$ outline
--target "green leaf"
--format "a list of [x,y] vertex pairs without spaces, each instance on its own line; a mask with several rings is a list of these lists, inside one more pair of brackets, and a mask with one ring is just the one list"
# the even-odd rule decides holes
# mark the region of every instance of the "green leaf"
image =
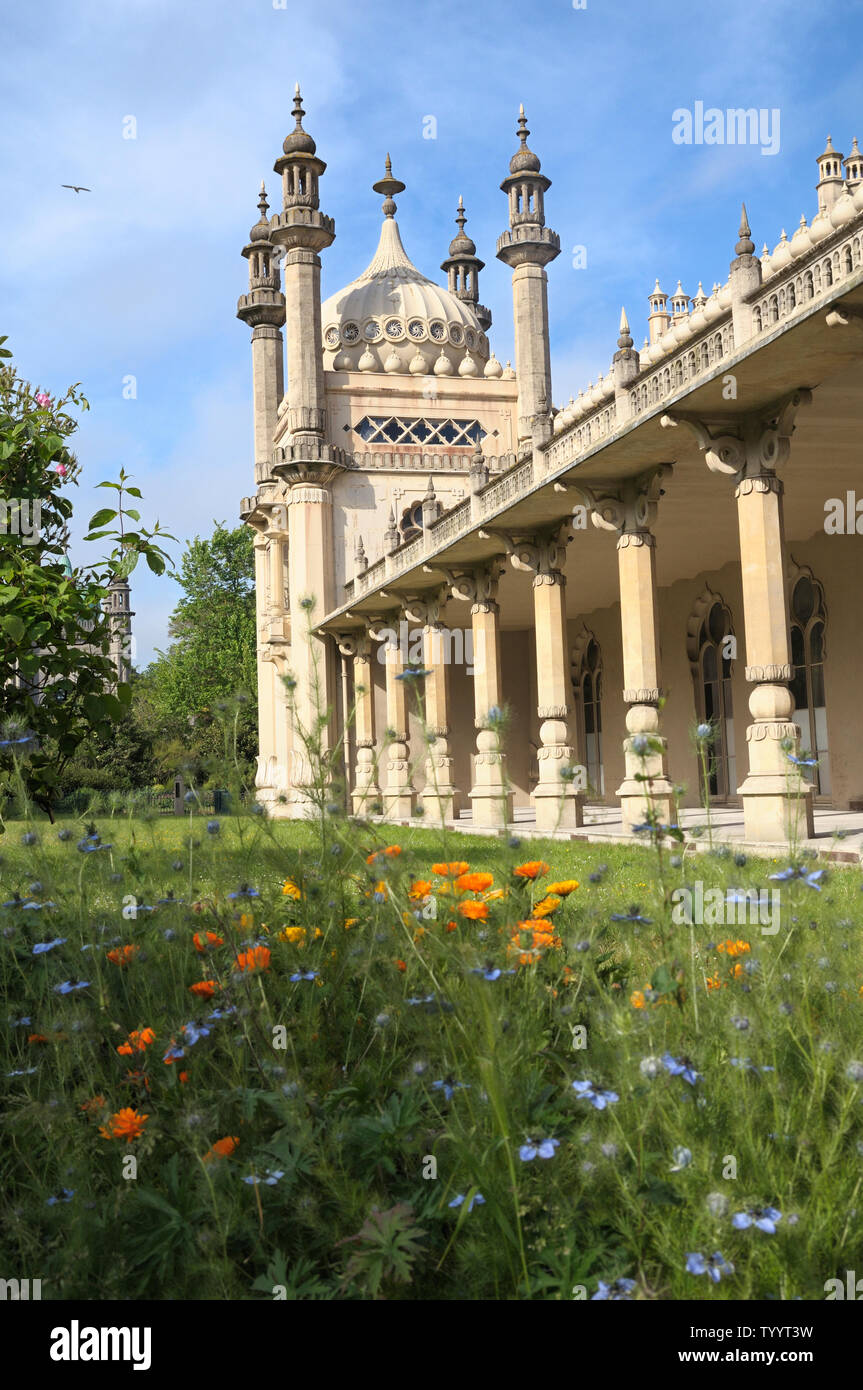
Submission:
[[12,641],[17,643],[21,641],[25,632],[25,625],[19,616],[13,614],[6,614],[0,620],[0,628],[11,637]]
[[108,522],[117,519],[118,513],[115,509],[105,508],[99,510],[91,519],[89,523],[89,530],[93,530],[97,528],[105,526]]

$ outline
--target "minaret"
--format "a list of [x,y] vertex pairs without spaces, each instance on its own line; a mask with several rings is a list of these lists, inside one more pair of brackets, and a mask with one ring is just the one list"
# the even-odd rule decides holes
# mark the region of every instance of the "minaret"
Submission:
[[134,614],[130,606],[130,587],[126,575],[115,575],[110,581],[108,594],[103,603],[104,610],[107,615],[110,635],[109,656],[117,674],[117,683],[128,683],[132,673],[132,619]]
[[447,271],[449,291],[472,306],[483,331],[487,333],[492,321],[492,313],[478,302],[478,287],[479,273],[484,267],[484,262],[477,257],[475,242],[463,232],[466,221],[462,196],[460,195],[455,220],[460,230],[450,244],[448,257],[441,265],[441,269]]
[[317,157],[315,141],[302,127],[304,112],[297,83],[293,109],[295,128],[283,141],[283,153],[273,167],[282,176],[283,210],[270,220],[270,240],[284,248],[284,286],[287,344],[288,430],[293,442],[303,439],[323,440],[325,411],[323,358],[321,344],[320,250],[330,246],[335,238],[334,221],[319,210],[319,180],[327,165]]
[[857,136],[853,140],[852,148],[845,160],[845,180],[852,192],[863,179],[863,155],[858,147]]
[[843,192],[844,186],[842,167],[843,155],[834,149],[831,137],[828,133],[825,151],[818,157],[819,181],[815,188],[818,196],[819,207],[824,206],[828,213]]
[[668,312],[667,301],[667,296],[662,292],[657,277],[654,289],[650,296],[650,313],[648,317],[649,343],[652,347],[658,341],[671,325],[671,318]]
[[285,300],[280,287],[280,272],[269,230],[265,185],[262,180],[258,205],[261,216],[250,232],[250,241],[241,251],[249,266],[249,292],[238,299],[237,317],[252,327],[253,402],[254,420],[255,479],[258,484],[271,477],[271,456],[278,409],[284,393],[284,367],[282,326],[285,321]]
[[673,322],[677,323],[682,321],[689,315],[689,297],[683,292],[680,279],[678,281],[677,288],[671,298],[671,307]]
[[531,439],[533,418],[539,415],[549,418],[552,397],[546,265],[560,253],[560,236],[545,225],[543,197],[552,182],[540,172],[540,159],[527,146],[528,129],[522,105],[518,123],[519,148],[510,161],[510,173],[499,186],[509,197],[509,228],[498,240],[496,254],[513,272],[516,374],[519,388],[518,407],[518,440]]

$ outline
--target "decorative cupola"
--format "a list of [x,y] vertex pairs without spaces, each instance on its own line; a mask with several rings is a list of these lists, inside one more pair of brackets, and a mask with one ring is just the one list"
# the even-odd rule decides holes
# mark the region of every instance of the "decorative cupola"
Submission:
[[497,257],[512,268],[516,354],[516,373],[519,385],[518,420],[519,441],[532,438],[535,423],[551,429],[549,405],[552,399],[546,265],[560,253],[559,235],[545,225],[544,196],[552,182],[540,172],[540,158],[527,146],[528,130],[524,110],[521,105],[518,123],[519,148],[510,160],[509,173],[500,186],[509,199],[509,228],[497,241]]
[[833,148],[832,137],[828,134],[825,151],[818,157],[819,181],[816,188],[820,208],[823,204],[828,213],[843,191],[843,180],[842,164],[844,156]]
[[674,323],[679,322],[688,317],[690,301],[688,296],[683,292],[680,279],[679,278],[676,290],[672,296],[671,301],[671,308],[672,316]]
[[692,306],[693,312],[704,307],[707,301],[708,297],[704,292],[702,282],[698,282],[698,290],[692,301]]
[[237,317],[252,328],[253,377],[256,384],[254,398],[254,424],[256,481],[261,482],[269,477],[273,437],[278,418],[278,410],[284,391],[284,360],[282,328],[285,322],[285,298],[281,291],[278,260],[270,233],[265,185],[262,180],[258,204],[260,219],[251,229],[249,242],[241,251],[249,266],[249,291],[238,299]]
[[650,312],[648,319],[649,340],[651,346],[657,343],[670,326],[671,322],[671,317],[668,311],[668,297],[661,289],[657,278],[654,289],[649,298],[650,306]]
[[857,136],[853,140],[852,148],[845,161],[845,177],[847,185],[853,190],[863,179],[863,156],[858,147]]
[[460,194],[455,222],[460,229],[450,244],[448,257],[441,265],[441,269],[447,272],[449,292],[472,306],[483,331],[487,333],[492,321],[491,311],[478,303],[478,286],[479,274],[485,263],[477,257],[475,242],[463,232],[466,221],[462,196]]
[[271,241],[284,247],[288,374],[288,430],[296,445],[323,439],[325,411],[323,365],[321,353],[310,354],[307,346],[321,341],[320,253],[335,240],[334,220],[319,211],[319,180],[327,165],[317,157],[315,141],[302,127],[304,112],[297,83],[293,109],[295,128],[283,141],[283,152],[273,167],[282,176],[283,208],[270,222]]

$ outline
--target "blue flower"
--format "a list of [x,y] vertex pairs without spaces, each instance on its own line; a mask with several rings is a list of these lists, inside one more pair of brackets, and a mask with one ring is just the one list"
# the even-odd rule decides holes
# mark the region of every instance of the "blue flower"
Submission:
[[68,842],[72,837],[72,832],[67,828],[62,828],[57,833],[57,838],[62,842]]
[[21,737],[15,738],[11,738],[0,740],[0,748],[21,745],[25,745],[34,741],[32,734],[28,734]]
[[27,846],[31,846],[38,843],[38,837],[35,832],[25,832],[21,837],[21,844]]
[[54,987],[54,991],[64,995],[89,987],[90,982],[82,981],[84,982],[69,980]]
[[681,1075],[689,1084],[693,1085],[701,1078],[688,1058],[675,1058],[667,1051],[662,1058],[662,1062],[667,1072],[672,1075]]
[[599,1279],[598,1284],[598,1291],[591,1297],[591,1301],[632,1301],[630,1295],[636,1286],[636,1281],[626,1278],[616,1280],[612,1285]]
[[202,1038],[210,1035],[210,1030],[202,1024],[197,1024],[193,1021],[183,1025],[182,1030],[186,1040],[189,1045],[195,1045]]
[[709,723],[699,723],[696,728],[696,738],[700,741],[710,741],[715,734],[714,726]]
[[732,1219],[732,1225],[737,1229],[742,1230],[754,1225],[765,1233],[772,1234],[776,1233],[776,1223],[782,1219],[782,1215],[776,1208],[770,1207],[763,1208],[757,1207],[749,1207],[745,1211],[736,1213]]
[[241,898],[256,898],[260,897],[260,892],[245,885],[241,885],[238,889],[232,892],[227,895],[228,899],[233,900]]
[[802,880],[809,886],[820,892],[822,886],[820,882],[826,870],[822,869],[807,873],[805,867],[789,865],[784,871],[768,876],[773,881],[785,881]]
[[163,1062],[167,1063],[171,1061],[179,1060],[185,1056],[185,1049],[172,1045],[163,1056]]
[[267,1169],[265,1177],[253,1176],[246,1176],[242,1179],[246,1184],[253,1185],[257,1185],[261,1183],[268,1185],[275,1185],[285,1175],[283,1170],[271,1170]]
[[297,972],[289,976],[289,980],[292,982],[296,982],[301,980],[312,981],[320,974],[316,969],[304,972]]
[[541,1141],[535,1141],[529,1138],[526,1143],[519,1148],[519,1158],[524,1162],[531,1161],[536,1158],[549,1159],[553,1158],[556,1149],[559,1145],[560,1141],[554,1138],[549,1138]]
[[9,1027],[31,1026],[32,1021],[30,1016],[23,1016],[18,1019],[9,1019]]
[[572,1082],[572,1087],[579,1099],[586,1099],[598,1110],[604,1110],[608,1104],[615,1103],[619,1100],[618,1094],[609,1090],[599,1090],[592,1081],[586,1080]]
[[220,823],[216,820],[211,820],[207,822],[206,829],[208,834],[215,835],[220,832]]
[[640,905],[631,905],[628,914],[615,913],[611,915],[611,921],[617,921],[648,924],[651,924],[652,920],[640,914]]
[[434,992],[425,997],[413,996],[407,999],[407,1003],[412,1006],[426,1004],[434,1002],[435,998]]
[[786,756],[788,760],[798,767],[813,767],[818,765],[820,759],[813,757],[800,757],[788,752]]
[[223,1009],[216,1008],[208,1017],[208,1020],[220,1020],[236,1013],[236,1009],[233,1005]]
[[114,847],[109,844],[105,845],[96,843],[94,837],[88,837],[78,842],[77,849],[83,853],[92,853],[101,850],[109,850]]
[[[474,1206],[485,1204],[485,1197],[480,1193],[476,1191],[468,1203],[467,1210],[468,1214],[473,1210]],[[466,1194],[459,1194],[447,1204],[449,1208],[453,1208],[462,1206],[466,1199]]]
[[456,1081],[451,1078],[447,1078],[442,1080],[438,1080],[431,1083],[433,1089],[438,1090],[442,1090],[447,1101],[451,1100],[456,1089],[469,1089],[469,1085]]
[[723,1273],[727,1276],[734,1273],[734,1266],[725,1260],[720,1251],[716,1251],[712,1256],[705,1256],[699,1252],[688,1253],[686,1257],[686,1271],[697,1276],[706,1272],[713,1283],[718,1284]]
[[56,905],[52,900],[44,903],[39,903],[31,901],[26,901],[21,904],[22,910],[29,910],[38,911],[44,908],[54,908]]
[[64,1188],[59,1196],[52,1196],[46,1199],[46,1205],[53,1206],[63,1202],[67,1203],[71,1201],[74,1195],[74,1190]]
[[66,943],[67,939],[57,938],[51,941],[43,942],[33,945],[32,952],[33,955],[46,953],[55,947]]
[[31,1068],[14,1070],[6,1074],[9,1077],[14,1077],[34,1074],[37,1070],[36,1066]]

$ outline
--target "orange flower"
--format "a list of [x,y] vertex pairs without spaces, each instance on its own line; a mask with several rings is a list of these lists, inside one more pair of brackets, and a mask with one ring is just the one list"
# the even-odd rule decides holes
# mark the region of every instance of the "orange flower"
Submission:
[[441,877],[457,878],[469,871],[469,863],[465,861],[454,861],[448,863],[442,862],[434,863],[431,867],[433,873]]
[[147,1114],[138,1114],[135,1108],[126,1107],[111,1115],[107,1127],[101,1126],[99,1132],[101,1136],[107,1139],[114,1139],[133,1140],[139,1138],[149,1117]]
[[515,876],[525,879],[534,880],[548,872],[549,868],[548,864],[541,860],[539,861],[530,861],[515,868],[514,871]]
[[413,882],[409,891],[409,897],[415,901],[421,901],[430,895],[432,888],[431,882],[419,879]]
[[542,901],[534,906],[532,910],[535,917],[544,917],[553,913],[561,904],[562,899],[555,895],[547,895]]
[[208,1000],[212,998],[216,989],[216,982],[211,980],[206,980],[197,982],[189,987],[189,991],[197,996]]
[[395,963],[400,973],[404,973],[407,968],[405,961],[400,959],[396,959]]
[[[458,924],[454,921],[450,920],[446,925],[446,932],[453,932],[457,930]],[[861,988],[861,993],[863,993],[863,988]]]
[[344,929],[349,930],[352,926],[356,925],[359,920],[357,917],[346,918],[344,924]]
[[564,881],[555,882],[546,886],[545,890],[547,895],[555,895],[562,898],[567,896],[579,887],[579,881],[575,880],[562,880]]
[[389,857],[394,857],[400,855],[402,851],[401,847],[397,845],[392,845],[384,848],[384,854]]
[[184,1084],[189,1080],[189,1075],[187,1071],[182,1071],[178,1074],[179,1076],[179,1083]]
[[418,942],[423,938],[426,933],[424,927],[420,926],[415,932],[413,937],[414,943]]
[[216,1141],[206,1155],[204,1155],[204,1161],[207,1162],[218,1157],[230,1157],[238,1146],[240,1141],[238,1137],[234,1136],[226,1136],[221,1139]]
[[151,1027],[140,1031],[134,1029],[128,1036],[127,1042],[117,1047],[117,1052],[121,1055],[131,1056],[136,1051],[143,1052],[155,1039],[155,1032]]
[[716,944],[716,950],[721,953],[725,953],[732,958],[751,950],[750,944],[740,939],[736,941],[731,939],[727,939]]
[[476,920],[483,921],[488,918],[488,908],[485,902],[475,899],[469,899],[459,904],[458,911],[460,915],[470,920]]
[[712,976],[706,977],[706,986],[709,991],[715,990],[724,987],[717,973]]
[[46,1043],[49,1041],[48,1036],[36,1033],[34,1033],[29,1035],[27,1040],[29,1044],[37,1044]]
[[198,953],[203,954],[209,949],[215,948],[224,944],[224,939],[215,933],[208,930],[205,934],[195,933],[193,937],[193,945]]
[[80,1107],[81,1111],[88,1114],[98,1111],[104,1108],[106,1104],[105,1098],[100,1094],[83,1102]]
[[478,872],[466,873],[461,874],[456,878],[455,887],[457,891],[479,893],[491,888],[493,881],[493,875],[489,873]]
[[125,967],[139,954],[140,948],[135,945],[125,945],[107,952],[107,959],[113,963],[121,967]]
[[235,968],[241,972],[258,970],[265,971],[269,969],[270,965],[271,953],[269,948],[264,946],[256,946],[238,955],[235,962]]

